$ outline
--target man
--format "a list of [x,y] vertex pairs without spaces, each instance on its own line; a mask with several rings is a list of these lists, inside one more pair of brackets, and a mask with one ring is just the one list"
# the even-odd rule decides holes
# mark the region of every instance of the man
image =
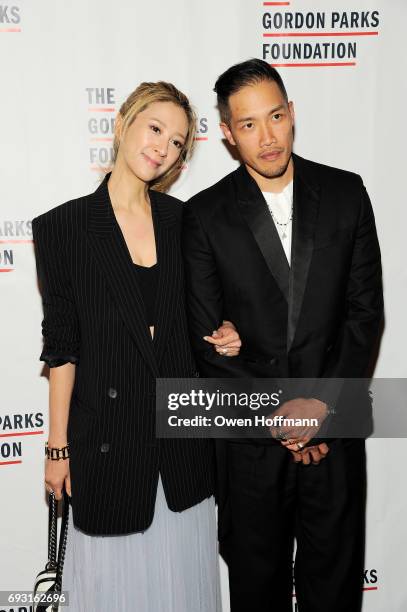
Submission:
[[[243,165],[213,186],[194,196],[184,209],[184,242],[191,334],[201,374],[208,377],[262,377],[319,378],[311,397],[296,397],[284,403],[278,411],[286,416],[316,417],[323,428],[330,419],[350,422],[356,414],[369,430],[370,408],[367,394],[357,402],[348,400],[339,380],[364,377],[378,336],[383,312],[380,253],[372,208],[360,176],[309,161],[293,154],[294,107],[277,72],[262,60],[250,60],[234,66],[220,76],[215,86],[224,137],[240,156]],[[361,606],[364,554],[365,478],[365,449],[363,437],[315,439],[317,428],[280,430],[279,439],[219,442],[218,447],[219,494],[219,533],[222,554],[229,566],[231,612],[285,612],[292,609],[292,558],[294,537],[297,543],[295,563],[295,589],[300,612],[358,612]],[[223,318],[234,321],[243,342],[242,356],[229,360],[221,347],[211,353],[203,337],[208,329],[217,329]]]

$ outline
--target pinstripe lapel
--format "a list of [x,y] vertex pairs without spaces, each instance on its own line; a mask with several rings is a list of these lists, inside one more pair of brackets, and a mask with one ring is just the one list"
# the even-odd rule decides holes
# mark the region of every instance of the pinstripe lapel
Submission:
[[133,338],[142,356],[151,369],[154,376],[159,377],[158,365],[145,315],[144,306],[134,270],[132,260],[122,233],[114,214],[107,187],[108,175],[94,193],[89,198],[88,240],[99,267],[106,280],[110,293],[127,329]]
[[170,210],[171,204],[165,201],[165,195],[155,191],[150,191],[150,197],[152,208],[155,231],[159,277],[156,304],[157,319],[155,329],[154,344],[158,365],[160,363],[168,343],[170,331],[182,289],[182,265],[180,252],[179,235],[177,231],[175,213]]

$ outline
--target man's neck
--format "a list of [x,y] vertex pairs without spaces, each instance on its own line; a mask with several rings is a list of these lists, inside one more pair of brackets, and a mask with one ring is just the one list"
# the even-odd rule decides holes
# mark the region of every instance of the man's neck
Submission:
[[293,161],[291,157],[286,169],[284,173],[278,176],[270,178],[264,176],[259,173],[252,168],[246,165],[246,169],[258,185],[261,191],[264,192],[281,193],[288,184],[293,180],[294,170],[294,166]]

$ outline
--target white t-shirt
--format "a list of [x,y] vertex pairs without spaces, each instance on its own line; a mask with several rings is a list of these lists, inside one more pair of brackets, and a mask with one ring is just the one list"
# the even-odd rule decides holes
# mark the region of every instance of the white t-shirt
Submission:
[[[266,201],[274,222],[289,264],[291,264],[292,221],[292,214],[293,192],[293,180],[280,193],[266,192],[262,192],[263,195]],[[279,223],[285,224],[280,226]]]

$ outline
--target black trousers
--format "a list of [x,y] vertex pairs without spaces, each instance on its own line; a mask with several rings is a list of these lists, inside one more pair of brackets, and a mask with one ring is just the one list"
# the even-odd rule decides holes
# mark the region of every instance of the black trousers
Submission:
[[[290,453],[279,445],[263,445],[227,442],[228,498],[228,527],[221,542],[221,553],[228,565],[231,603],[231,612],[291,612],[293,608],[293,589],[296,594],[299,612],[360,612],[362,599],[364,555],[366,484],[365,440],[345,440],[337,439],[329,443],[330,452],[320,464],[305,466],[294,462]],[[293,555],[294,537],[298,543],[293,571]]]

